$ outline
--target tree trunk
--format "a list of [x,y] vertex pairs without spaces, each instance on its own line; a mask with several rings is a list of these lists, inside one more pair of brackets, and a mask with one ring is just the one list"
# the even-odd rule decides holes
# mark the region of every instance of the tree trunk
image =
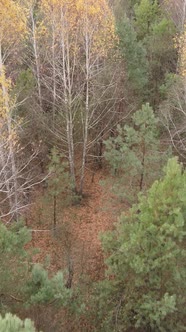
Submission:
[[[70,172],[74,191],[76,191],[75,167],[74,154],[74,149],[73,130],[72,107],[71,85],[70,78],[70,67],[69,69],[70,64],[69,60],[68,41],[68,37],[66,36],[67,43],[65,44],[64,39],[65,41],[65,36],[63,35],[63,31],[61,31],[61,41],[62,55],[62,59],[63,69],[62,67],[63,74],[64,96],[64,100],[66,119],[67,142],[68,144],[68,153]],[[61,20],[62,24],[65,24],[62,9],[61,10]]]
[[90,72],[89,45],[88,25],[88,21],[87,12],[86,14],[85,34],[85,46],[86,66],[86,88],[85,107],[85,116],[83,132],[84,132],[83,143],[82,163],[81,168],[81,172],[80,187],[79,192],[81,196],[83,194],[83,190],[85,173],[85,168],[87,149],[88,138],[89,122],[89,86]]
[[39,104],[42,111],[43,109],[42,100],[41,83],[40,67],[39,60],[38,49],[36,35],[36,30],[34,16],[33,9],[32,7],[30,13],[32,25],[32,32],[33,46],[35,61],[36,68],[36,72],[37,84],[38,90]]
[[7,161],[6,160],[5,161],[3,156],[4,152],[2,150],[1,156],[1,160],[3,164],[4,170],[4,177],[6,182],[5,185],[7,189],[7,194],[9,201],[10,208],[12,220],[14,217],[16,221],[18,219],[19,211],[18,189],[17,176],[17,172],[15,159],[13,141],[12,134],[13,134],[11,114],[11,109],[9,105],[9,101],[7,88],[5,80],[6,80],[4,70],[3,71],[2,51],[1,44],[0,47],[0,74],[2,78],[1,83],[2,90],[3,100],[5,107],[5,118],[7,129],[7,143],[5,147],[4,145],[4,149],[6,154],[8,153],[8,157],[10,164],[11,174],[7,175],[8,170],[6,169],[6,165]]
[[143,142],[142,149],[142,160],[141,165],[142,163],[142,170],[140,178],[139,190],[142,191],[143,189],[144,176],[145,168],[145,157],[146,151],[145,146],[145,142]]
[[57,219],[57,198],[55,194],[54,193],[53,200],[53,219],[54,233],[54,235],[56,231]]

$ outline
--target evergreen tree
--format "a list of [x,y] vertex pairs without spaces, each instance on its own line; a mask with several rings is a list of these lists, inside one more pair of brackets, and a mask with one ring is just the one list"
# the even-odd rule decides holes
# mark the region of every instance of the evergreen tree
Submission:
[[25,227],[20,223],[17,223],[12,225],[8,228],[2,224],[0,224],[0,291],[1,297],[0,306],[0,310],[6,311],[8,307],[10,302],[11,296],[18,297],[22,296],[23,286],[28,276],[29,264],[29,251],[25,251],[25,246],[31,239],[31,232]]
[[35,329],[33,324],[30,319],[26,319],[23,321],[16,316],[9,313],[7,313],[4,318],[0,315],[0,331],[3,332],[35,332]]
[[132,328],[136,331],[166,332],[170,331],[179,332],[185,331],[184,324],[185,299],[184,297],[186,285],[185,283],[186,271],[185,260],[186,252],[184,244],[185,238],[186,196],[186,171],[183,171],[182,165],[178,163],[176,157],[169,161],[165,170],[165,174],[164,178],[154,183],[146,196],[140,196],[138,204],[131,209],[127,215],[121,215],[119,222],[115,231],[107,234],[103,237],[103,246],[107,257],[106,262],[108,267],[106,279],[100,283],[98,288],[99,298],[99,307],[96,311],[100,313],[101,328],[99,325],[99,331],[127,331]]
[[174,38],[176,34],[176,29],[173,22],[169,18],[164,11],[162,6],[157,1],[145,0],[141,0],[140,3],[135,5],[135,11],[134,19],[133,23],[137,34],[137,40],[141,41],[146,51],[149,65],[148,78],[148,93],[145,95],[148,95],[148,99],[153,106],[159,104],[159,85],[163,84],[165,80],[165,76],[169,73],[175,73],[176,69],[177,59],[177,53],[174,46]]
[[122,56],[125,62],[126,68],[126,72],[128,79],[129,89],[133,89],[133,94],[137,95],[138,99],[141,101],[143,101],[145,94],[143,89],[147,86],[148,80],[148,65],[147,54],[142,42],[137,40],[137,35],[131,22],[127,17],[123,17],[123,19],[118,23],[117,28],[117,32],[119,39],[119,49]]
[[[31,232],[20,223],[12,224],[9,229],[5,226],[1,224],[0,227],[0,297],[0,313],[2,314],[10,311],[14,309],[14,311],[20,308],[24,309],[26,307],[34,307],[34,305],[43,305],[43,309],[48,303],[54,303],[59,306],[73,309],[77,312],[81,310],[79,299],[72,290],[67,288],[65,278],[62,272],[60,271],[49,277],[48,272],[41,264],[33,264],[31,261],[31,255],[28,248],[26,249],[25,247],[31,239]],[[10,315],[4,320],[0,321],[0,331],[5,332],[9,332],[22,331],[21,328],[25,328],[22,332],[30,332],[35,330],[29,330],[30,325],[25,322],[26,326],[17,318],[13,319]],[[16,329],[10,331],[1,329],[1,324]]]
[[141,110],[137,111],[132,117],[132,126],[126,125],[124,127],[118,126],[118,136],[115,138],[111,138],[105,141],[106,148],[105,157],[108,162],[115,177],[113,179],[114,183],[113,190],[122,198],[126,198],[130,201],[135,201],[138,191],[145,191],[161,173],[162,164],[164,163],[168,156],[168,151],[164,152],[160,150],[160,141],[158,137],[158,120],[149,104],[143,105]]
[[135,24],[137,31],[138,37],[139,39],[143,39],[152,33],[152,28],[155,23],[159,20],[160,14],[160,8],[158,4],[157,0],[153,1],[149,0],[141,0],[140,3],[135,5],[135,16],[136,20]]
[[54,300],[58,305],[65,306],[68,304],[71,299],[72,295],[72,290],[66,288],[63,273],[60,271],[51,278],[49,278],[48,273],[40,264],[35,264],[32,270],[30,279],[27,283],[25,290],[27,295],[29,299],[29,304],[46,304]]
[[154,106],[160,103],[159,85],[164,84],[166,73],[176,73],[177,63],[177,52],[174,45],[174,40],[176,33],[176,28],[173,22],[164,10],[162,5],[160,5],[158,1],[144,0],[128,0],[126,1],[120,1],[118,5],[115,5],[116,21],[119,43],[119,47],[121,54],[124,59],[126,73],[129,85],[128,90],[128,94],[133,94],[133,98],[138,96],[136,103],[148,101]]
[[[53,222],[54,232],[57,226],[58,212],[61,206],[64,208],[66,206],[72,201],[74,195],[73,194],[73,187],[68,170],[67,172],[68,165],[67,163],[63,161],[64,156],[55,148],[53,148],[51,152],[50,162],[48,167],[50,175],[49,180],[48,178],[47,185],[48,189],[46,195],[47,202],[52,200],[52,202],[53,208],[51,209],[53,214]],[[59,205],[59,201],[60,199],[60,203]]]

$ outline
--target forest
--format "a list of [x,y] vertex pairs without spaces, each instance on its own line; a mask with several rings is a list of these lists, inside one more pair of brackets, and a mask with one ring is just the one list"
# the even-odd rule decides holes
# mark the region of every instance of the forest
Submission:
[[0,332],[186,332],[185,308],[186,304],[186,226],[186,0],[0,0]]

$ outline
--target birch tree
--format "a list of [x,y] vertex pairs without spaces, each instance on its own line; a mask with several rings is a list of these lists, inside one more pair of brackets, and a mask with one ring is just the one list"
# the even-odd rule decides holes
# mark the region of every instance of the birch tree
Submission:
[[9,73],[13,60],[16,61],[16,56],[20,55],[22,47],[22,42],[25,40],[27,32],[26,25],[26,13],[19,1],[7,0],[2,0],[0,4],[1,25],[0,28],[0,218],[5,218],[6,221],[14,220],[18,220],[21,215],[27,206],[27,200],[28,192],[34,183],[41,181],[35,172],[33,174],[33,162],[37,154],[37,149],[32,149],[29,154],[25,152],[27,147],[20,142],[20,134],[22,133],[24,124],[19,112],[20,105],[24,104],[24,100],[19,100],[15,92],[14,85]]
[[164,87],[166,91],[166,97],[160,106],[163,122],[168,131],[170,138],[171,144],[173,145],[175,152],[179,155],[182,160],[186,160],[186,25],[184,25],[182,30],[177,38],[175,38],[175,46],[177,50],[178,54],[177,74],[172,76],[168,76],[167,82]]
[[76,83],[77,61],[77,55],[78,51],[77,46],[77,31],[79,27],[78,24],[79,19],[75,10],[73,1],[54,1],[43,0],[41,3],[41,12],[43,17],[43,21],[46,28],[46,37],[47,41],[46,54],[46,61],[47,61],[45,74],[43,77],[43,83],[49,95],[48,102],[50,110],[52,126],[48,129],[53,133],[55,138],[60,144],[60,148],[63,152],[67,152],[71,177],[75,192],[77,189],[75,174],[74,138],[73,129],[74,131],[74,121],[77,111],[77,97],[79,93],[78,87]]
[[26,14],[27,18],[26,26],[27,32],[26,38],[25,57],[24,57],[26,68],[30,68],[35,78],[36,83],[35,96],[37,102],[36,104],[40,112],[44,112],[45,108],[45,99],[44,88],[42,83],[43,70],[45,63],[44,64],[46,41],[46,31],[45,27],[43,23],[43,19],[42,14],[40,10],[40,1],[34,0],[22,0],[22,7]]
[[[99,107],[105,98],[106,91],[110,88],[111,84],[114,91],[114,86],[113,82],[101,89],[101,96],[95,94],[98,83],[98,78],[101,72],[103,72],[105,66],[105,62],[109,49],[113,47],[113,43],[115,38],[114,33],[114,19],[106,1],[101,1],[82,0],[77,2],[77,8],[81,17],[81,29],[80,34],[83,52],[84,52],[84,62],[82,71],[83,73],[85,85],[84,90],[84,105],[82,113],[81,111],[82,127],[83,139],[81,171],[79,192],[82,194],[85,174],[85,166],[87,151],[97,138],[92,141],[89,140],[90,131],[101,122],[105,115],[108,111],[107,107]],[[95,102],[98,97],[99,103]],[[99,113],[97,113],[97,109],[99,109]],[[105,127],[109,124],[105,123]]]
[[1,178],[1,183],[0,187],[2,192],[8,197],[10,213],[12,217],[18,218],[19,202],[18,194],[17,171],[15,156],[15,146],[16,142],[15,123],[16,120],[13,117],[14,106],[15,106],[14,98],[11,97],[10,92],[11,81],[6,76],[6,64],[14,51],[15,52],[26,31],[25,28],[25,19],[23,11],[19,4],[11,0],[2,0],[0,4],[1,23],[0,32],[0,128],[1,132],[0,151],[0,158],[1,168],[0,172]]
[[[108,108],[104,105],[101,112],[97,111],[101,109],[100,105],[114,82],[109,83],[105,88],[101,87],[96,101],[95,91],[98,90],[98,77],[103,71],[108,50],[113,46],[114,34],[114,23],[112,15],[106,2],[78,1],[54,1],[43,0],[41,3],[41,9],[44,25],[46,28],[46,36],[47,40],[46,55],[47,63],[43,82],[50,96],[49,101],[50,108],[52,115],[52,131],[65,153],[65,145],[67,148],[67,154],[71,177],[74,184],[74,190],[82,195],[85,170],[85,164],[88,148],[95,143],[95,138],[90,145],[89,138],[89,132],[99,124],[108,112]],[[81,159],[81,168],[77,170],[76,163],[76,147],[81,147],[82,154]],[[75,171],[75,167],[80,177],[80,182],[78,186]],[[84,137],[77,140],[78,132]]]
[[32,0],[27,2],[27,8],[29,20],[27,21],[30,22],[28,30],[31,44],[32,51],[31,52],[33,55],[34,60],[32,65],[33,71],[34,69],[37,85],[38,99],[41,112],[43,109],[42,91],[41,88],[41,70],[40,65],[41,67],[39,43],[40,31],[39,31],[41,27],[37,27],[36,10],[37,2],[36,0]]

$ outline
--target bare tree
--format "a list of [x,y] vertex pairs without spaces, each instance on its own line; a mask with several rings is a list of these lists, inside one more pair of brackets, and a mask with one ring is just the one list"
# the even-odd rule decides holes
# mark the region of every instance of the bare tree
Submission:
[[[107,63],[107,59],[109,51],[113,47],[114,39],[114,24],[112,15],[107,3],[100,4],[96,1],[95,6],[92,11],[92,6],[90,0],[86,0],[83,2],[84,10],[81,26],[80,37],[83,54],[85,60],[81,62],[83,64],[82,69],[82,75],[84,79],[84,103],[81,114],[82,128],[82,135],[83,139],[82,144],[82,155],[81,170],[79,191],[82,195],[84,182],[86,160],[89,150],[100,140],[102,140],[104,132],[108,127],[115,115],[114,108],[116,95],[115,94],[115,90],[117,83],[117,77],[113,74],[109,83],[103,80],[106,67],[108,71]],[[99,131],[94,130],[99,127]],[[94,132],[94,137],[90,134]]]
[[176,154],[185,162],[186,158],[186,91],[185,78],[177,77],[177,79],[172,85],[168,93],[167,99],[160,105],[160,109],[162,116],[162,121],[168,132],[170,138],[170,142],[174,149]]
[[34,68],[37,83],[38,93],[38,97],[39,101],[40,109],[43,110],[42,93],[41,88],[41,79],[40,60],[40,56],[38,44],[38,40],[36,22],[34,15],[35,17],[35,7],[37,3],[36,1],[31,1],[29,8],[30,22],[30,26],[29,33],[32,46],[32,48],[34,59],[34,63],[33,70]]
[[[113,115],[114,108],[112,99],[112,112],[111,111],[111,100],[114,95],[114,79],[117,77],[113,75],[111,82],[108,84],[101,83],[100,76],[104,72],[107,55],[105,48],[110,49],[113,45],[111,40],[114,39],[114,31],[112,15],[106,2],[93,4],[88,0],[74,7],[74,2],[59,1],[54,3],[46,0],[42,4],[41,11],[44,18],[44,23],[46,28],[47,42],[51,46],[46,48],[46,53],[45,58],[47,61],[44,75],[42,77],[42,83],[48,92],[48,103],[51,107],[53,125],[49,129],[54,135],[63,152],[67,152],[71,177],[74,184],[74,190],[82,195],[83,187],[87,152],[103,134],[103,127],[96,137],[90,139],[90,134],[106,118],[109,111],[111,116],[104,126],[106,128]],[[76,151],[82,151],[80,170],[77,166],[75,155]],[[77,180],[76,173],[80,175],[80,181],[79,186]],[[113,91],[108,99],[108,91],[111,92],[111,87]],[[107,97],[107,103],[105,103]]]
[[186,0],[172,0],[166,1],[168,0],[162,0],[162,5],[165,9],[179,30],[183,31],[184,26],[186,17]]
[[[66,6],[66,4],[60,2],[54,6],[48,3],[48,5],[44,12],[46,25],[50,33],[49,40],[51,47],[46,56],[48,61],[48,64],[46,72],[43,78],[43,83],[51,95],[51,101],[50,101],[53,119],[52,120],[53,124],[51,129],[56,139],[61,145],[61,149],[65,153],[67,152],[71,177],[73,184],[74,190],[77,191],[77,187],[75,175],[74,135],[74,120],[78,111],[76,100],[79,94],[78,88],[76,84],[77,53],[76,49],[77,37],[77,25],[72,32],[72,26],[77,18],[76,16],[71,19],[69,15],[73,14],[70,6]],[[52,20],[48,20],[48,13],[50,13]]]
[[115,42],[114,21],[111,11],[106,1],[97,1],[86,0],[74,2],[73,0],[54,1],[44,0],[40,2],[29,0],[29,31],[31,44],[29,57],[31,65],[37,84],[39,106],[43,111],[42,125],[50,141],[50,145],[57,145],[68,160],[71,177],[75,193],[82,194],[83,190],[87,156],[91,156],[91,149],[97,145],[100,149],[98,154],[100,161],[104,135],[116,118],[118,98],[116,91],[118,82],[118,69],[108,69],[110,64],[107,60]]
[[27,206],[28,202],[24,199],[28,197],[28,192],[32,187],[35,184],[42,181],[33,170],[33,161],[38,153],[38,148],[26,153],[27,145],[20,143],[20,135],[24,126],[23,119],[18,115],[17,111],[23,102],[25,100],[18,101],[17,97],[14,90],[12,81],[7,69],[8,68],[10,73],[10,68],[12,63],[12,59],[16,60],[16,55],[21,56],[22,45],[22,41],[25,40],[26,32],[26,17],[24,9],[20,4],[11,0],[5,1],[3,0],[0,4],[0,11],[2,14],[2,18],[0,30],[0,218],[6,218],[6,220],[17,220]]

